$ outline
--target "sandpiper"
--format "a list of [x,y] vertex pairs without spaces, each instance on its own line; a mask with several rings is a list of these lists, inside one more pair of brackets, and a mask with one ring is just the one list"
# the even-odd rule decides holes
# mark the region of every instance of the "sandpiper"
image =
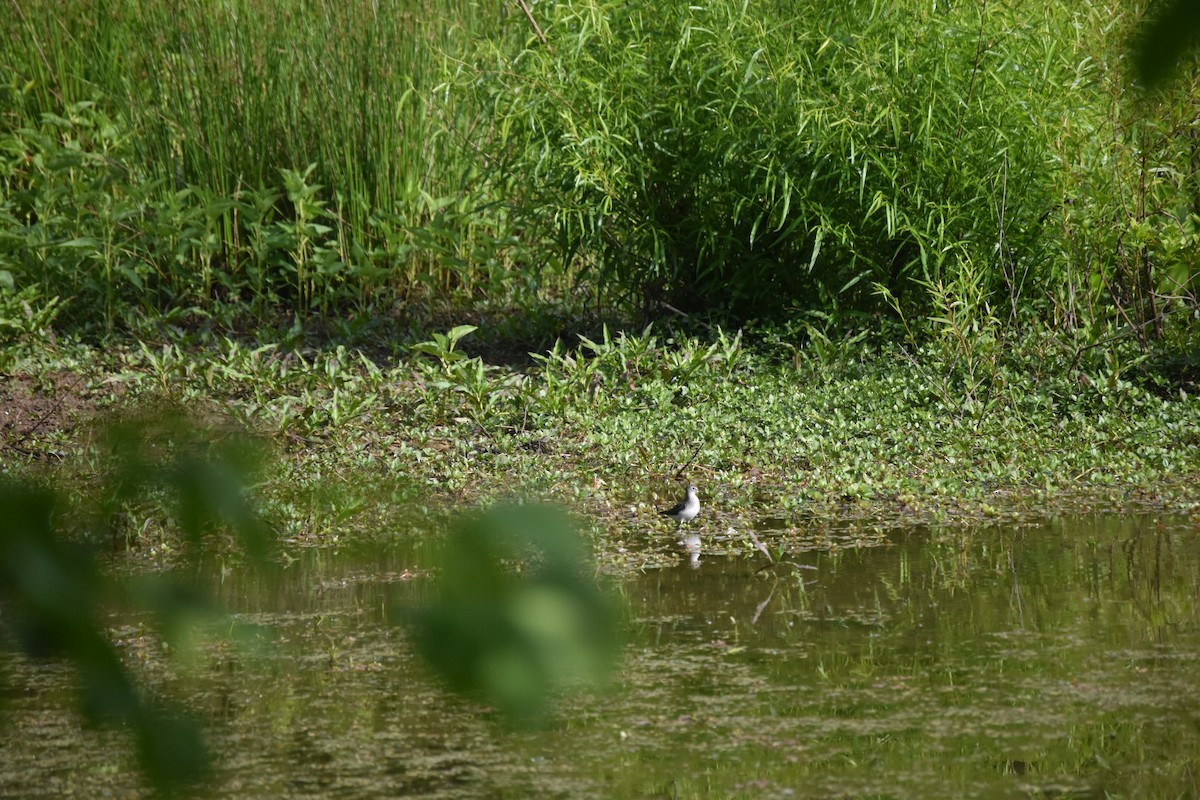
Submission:
[[660,511],[661,515],[675,519],[680,526],[692,520],[700,513],[700,503],[695,485],[690,485],[687,489],[686,497],[670,509]]

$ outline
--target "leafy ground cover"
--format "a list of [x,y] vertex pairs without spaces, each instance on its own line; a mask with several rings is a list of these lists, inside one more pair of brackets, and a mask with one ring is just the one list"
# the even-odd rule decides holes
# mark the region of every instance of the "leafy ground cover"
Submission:
[[[22,474],[49,473],[84,487],[103,461],[102,421],[138,407],[183,409],[218,439],[254,434],[275,456],[260,467],[254,491],[289,546],[319,545],[427,531],[446,513],[503,499],[545,499],[573,507],[617,570],[635,563],[618,555],[650,534],[666,534],[652,506],[673,499],[681,482],[698,482],[707,507],[700,529],[736,548],[751,529],[784,543],[816,519],[858,520],[870,525],[968,519],[1098,503],[1197,510],[1200,464],[1200,407],[1194,373],[1140,351],[1134,341],[1096,346],[1038,333],[963,346],[952,336],[898,344],[863,336],[848,344],[810,336],[802,347],[780,332],[729,332],[717,328],[695,335],[651,327],[562,341],[524,360],[481,357],[489,330],[460,325],[384,357],[342,346],[302,350],[225,338],[126,343],[103,349],[64,343],[10,351],[4,369],[6,471]],[[143,508],[148,515],[129,536],[169,544],[171,519]]]

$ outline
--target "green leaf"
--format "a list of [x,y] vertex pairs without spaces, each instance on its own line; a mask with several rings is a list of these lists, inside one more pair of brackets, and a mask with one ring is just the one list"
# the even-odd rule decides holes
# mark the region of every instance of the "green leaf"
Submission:
[[477,330],[477,326],[469,325],[460,325],[451,329],[447,334],[452,345],[457,343],[461,339]]

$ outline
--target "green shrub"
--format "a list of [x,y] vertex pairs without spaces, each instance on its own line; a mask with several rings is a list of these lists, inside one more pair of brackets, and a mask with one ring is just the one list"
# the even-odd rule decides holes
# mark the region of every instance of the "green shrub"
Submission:
[[730,2],[665,7],[636,0],[563,2],[548,9],[545,27],[552,51],[536,43],[506,66],[513,73],[496,95],[497,108],[527,155],[522,169],[535,176],[538,196],[567,251],[582,253],[615,291],[699,306],[724,305],[744,314],[826,304],[832,296],[856,306],[872,306],[870,283],[881,282],[898,292],[916,280],[937,280],[966,260],[986,265],[999,288],[1010,265],[1044,260],[1044,218],[1054,207],[1047,121],[1064,100],[1052,53],[1059,37],[1053,19],[1035,19],[1032,9],[816,3],[799,16],[791,4],[748,5]]
[[[1057,312],[1086,285],[1115,281],[1137,286],[1125,273],[1154,271],[1146,287],[1158,291],[1192,282],[1187,214],[1167,236],[1154,264],[1122,266],[1152,213],[1130,212],[1130,184],[1169,183],[1176,203],[1197,175],[1178,123],[1156,141],[1141,136],[1143,108],[1120,68],[1134,14],[1121,5],[1074,10],[1037,4],[843,3],[760,3],[658,4],[637,0],[569,0],[539,7],[546,44],[531,36],[524,50],[510,58],[504,47],[491,51],[490,101],[517,157],[513,169],[532,178],[520,205],[566,258],[584,265],[611,295],[642,304],[664,301],[694,309],[718,307],[746,316],[803,310],[881,309],[873,284],[921,312],[930,309],[929,286],[953,284],[963,269],[1013,318],[1024,307]],[[1182,89],[1164,101],[1178,121],[1194,116],[1195,101]]]
[[1199,95],[1194,68],[1152,97],[1131,85],[1124,64],[1139,12],[1118,2],[1076,8],[1030,3],[780,3],[651,4],[643,0],[568,0],[531,6],[539,32],[518,12],[487,13],[457,0],[416,11],[403,0],[306,3],[303,13],[251,0],[116,0],[91,14],[62,16],[56,3],[34,0],[14,8],[13,24],[0,30],[0,180],[0,266],[15,290],[60,299],[59,326],[104,330],[187,316],[244,328],[274,317],[366,318],[412,300],[543,298],[546,287],[572,302],[593,292],[631,308],[713,309],[739,317],[806,315],[831,332],[861,312],[938,316],[937,287],[969,286],[1003,323],[1034,314],[1057,328],[1125,326],[1142,337],[1162,335],[1164,313],[1195,301],[1200,170],[1193,133]]

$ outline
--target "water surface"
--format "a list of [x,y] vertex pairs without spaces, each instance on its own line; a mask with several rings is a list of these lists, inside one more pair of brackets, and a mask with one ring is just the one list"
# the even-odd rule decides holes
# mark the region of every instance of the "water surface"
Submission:
[[[292,566],[278,583],[229,572],[211,583],[233,615],[234,638],[206,643],[189,664],[171,660],[138,619],[113,619],[114,634],[149,685],[182,702],[203,720],[219,769],[205,795],[216,797],[1012,797],[1195,796],[1200,794],[1200,589],[1200,531],[1188,519],[1109,515],[1073,517],[1024,527],[895,531],[860,548],[796,548],[789,564],[703,554],[695,567],[681,554],[673,566],[649,571],[619,586],[629,609],[630,631],[622,668],[612,688],[565,701],[559,724],[543,732],[510,732],[481,706],[445,694],[418,664],[389,611],[423,601],[432,581],[404,572],[422,566],[415,551],[353,556],[312,553]],[[72,710],[70,671],[1,655],[7,698],[0,738],[0,797],[135,796],[146,793],[122,732],[85,730]]]

